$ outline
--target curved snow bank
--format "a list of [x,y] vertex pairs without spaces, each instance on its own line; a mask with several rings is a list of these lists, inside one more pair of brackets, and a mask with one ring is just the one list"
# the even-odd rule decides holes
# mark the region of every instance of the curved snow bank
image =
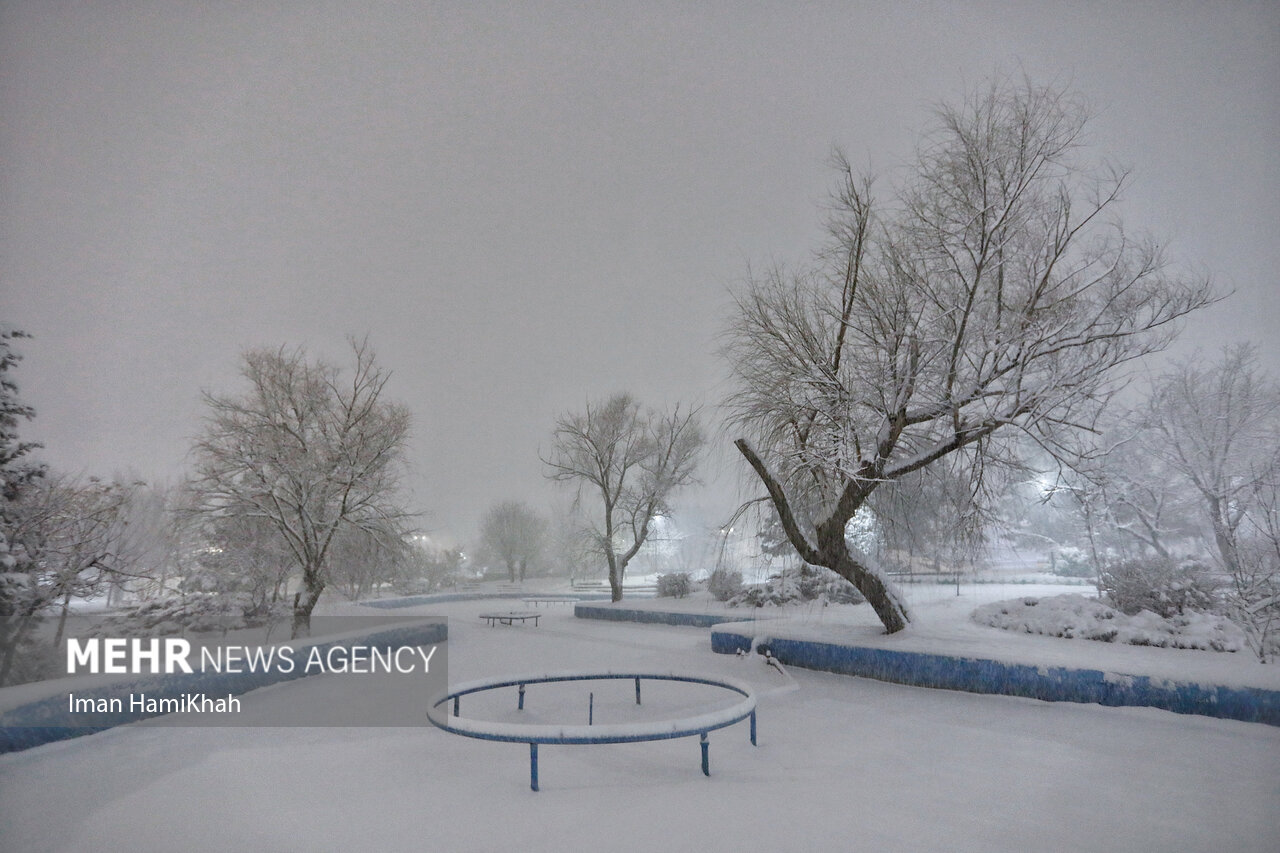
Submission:
[[1037,666],[1002,661],[767,636],[732,625],[718,625],[711,631],[712,650],[727,654],[750,650],[753,642],[768,645],[776,658],[784,664],[910,685],[1059,701],[1094,703],[1110,706],[1146,706],[1187,714],[1194,714],[1280,726],[1280,691],[1251,687],[1230,687],[1086,669]]
[[[81,727],[47,724],[52,720],[65,719],[68,690],[74,689],[77,697],[89,700],[123,698],[135,693],[181,693],[237,696],[276,683],[302,678],[309,674],[307,667],[295,667],[290,671],[272,667],[253,672],[195,672],[188,674],[151,675],[119,678],[102,684],[100,676],[91,676],[95,686],[79,688],[86,681],[79,679],[59,679],[32,685],[20,685],[15,689],[32,690],[47,686],[49,694],[9,709],[0,714],[0,753],[19,751],[60,740],[73,738],[160,715],[157,711],[125,710],[109,715],[109,725]],[[316,649],[323,655],[336,644],[351,645],[354,641],[381,649],[407,645],[422,645],[447,642],[447,624],[441,620],[383,627],[372,631],[352,632],[297,645],[297,649]],[[131,708],[131,703],[124,701],[122,707]]]
[[613,621],[622,621],[698,627],[709,627],[723,623],[758,621],[759,617],[751,613],[739,617],[729,616],[724,613],[707,613],[655,610],[618,607],[602,604],[576,604],[574,611],[575,617]]

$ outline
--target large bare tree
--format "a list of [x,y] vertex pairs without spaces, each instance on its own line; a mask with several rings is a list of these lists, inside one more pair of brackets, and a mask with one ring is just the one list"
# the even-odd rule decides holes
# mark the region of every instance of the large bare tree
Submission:
[[1280,446],[1280,387],[1258,368],[1255,350],[1249,345],[1229,347],[1215,363],[1199,357],[1180,362],[1157,382],[1147,402],[1144,424],[1158,439],[1150,442],[1148,454],[1167,466],[1194,491],[1210,529],[1218,558],[1228,573],[1238,571],[1241,527],[1255,503],[1251,498],[1274,470]]
[[574,483],[578,488],[578,507],[585,489],[600,501],[596,511],[590,514],[590,539],[608,565],[612,601],[621,600],[624,573],[631,559],[639,552],[649,534],[654,517],[670,511],[668,499],[676,489],[693,482],[697,456],[705,442],[696,411],[677,405],[668,412],[645,410],[628,394],[618,394],[602,403],[589,403],[583,412],[563,415],[555,425],[551,457],[545,460],[553,480]]
[[528,566],[539,557],[546,542],[547,534],[547,522],[525,503],[518,501],[504,501],[491,506],[482,519],[480,534],[482,547],[487,553],[503,562],[506,567],[511,582],[524,581]]
[[842,155],[835,158],[841,181],[832,201],[827,247],[815,263],[796,269],[775,268],[747,280],[724,345],[736,382],[727,402],[730,423],[741,436],[735,444],[765,486],[791,543],[805,561],[834,569],[861,589],[890,633],[903,629],[911,618],[904,600],[872,562],[846,545],[846,526],[874,491],[942,461],[969,474],[978,501],[986,468],[1016,461],[1014,437],[1027,438],[1054,454],[1064,453],[1064,432],[1089,421],[1116,384],[1117,368],[1166,344],[1178,319],[1213,299],[1208,281],[1183,279],[1168,270],[1155,243],[1128,235],[1112,212],[1127,181],[1125,172],[1086,160],[1081,145],[1087,112],[1066,92],[1001,77],[956,105],[941,105],[904,178],[883,205],[874,198],[871,179],[857,176]]
[[1280,384],[1259,368],[1255,349],[1248,344],[1226,348],[1217,361],[1198,356],[1179,363],[1156,383],[1147,402],[1144,425],[1159,438],[1148,443],[1148,479],[1154,479],[1162,466],[1173,473],[1183,488],[1189,489],[1208,528],[1212,554],[1229,579],[1226,603],[1263,660],[1273,653],[1273,631],[1280,622],[1280,528],[1275,515],[1280,499]]
[[239,515],[266,520],[293,556],[301,576],[301,589],[294,595],[292,627],[294,637],[309,633],[311,612],[329,580],[327,570],[331,550],[340,532],[355,528],[376,536],[399,539],[408,515],[396,501],[410,419],[407,408],[384,399],[389,374],[379,366],[367,341],[351,340],[353,365],[346,372],[322,361],[310,361],[302,349],[252,350],[243,355],[242,373],[250,387],[245,395],[204,394],[209,411],[204,432],[193,447],[198,466],[193,484],[200,511],[216,516]]

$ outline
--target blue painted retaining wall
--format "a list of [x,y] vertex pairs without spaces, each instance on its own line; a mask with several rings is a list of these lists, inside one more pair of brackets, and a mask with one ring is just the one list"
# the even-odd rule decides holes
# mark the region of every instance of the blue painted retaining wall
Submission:
[[609,607],[587,604],[577,604],[574,611],[575,617],[597,619],[612,621],[624,621],[698,627],[709,627],[722,623],[740,621],[754,621],[758,618],[752,614],[738,617],[719,614],[683,613]]
[[[272,669],[266,671],[233,673],[200,672],[144,676],[90,688],[75,689],[76,698],[89,699],[127,698],[132,693],[201,693],[217,695],[239,695],[275,683],[293,680],[309,674],[300,666],[287,673]],[[60,725],[42,725],[46,721],[64,718],[67,710],[67,690],[9,710],[0,715],[0,753],[19,751],[52,742],[82,736],[159,715],[141,710],[116,713],[102,712],[103,726],[75,727]],[[390,627],[374,631],[357,639],[348,637],[330,642],[300,644],[297,648],[317,648],[322,655],[335,645],[350,645],[355,642],[384,649],[407,645],[423,645],[447,641],[447,624],[442,622]]]
[[607,593],[557,593],[553,595],[541,596],[535,593],[523,592],[463,592],[459,593],[438,593],[408,596],[400,598],[363,601],[361,605],[382,609],[394,609],[440,603],[499,598],[505,599],[542,598],[550,597],[561,598],[573,598],[585,601],[608,601],[611,596]]
[[[900,684],[1025,697],[1053,701],[1067,701],[1115,706],[1140,706],[1280,726],[1280,691],[1257,688],[1238,688],[1058,667],[1040,667],[996,661],[782,638],[761,638],[757,643],[768,646],[775,657],[785,665],[856,675]],[[752,637],[728,628],[712,631],[712,651],[733,654],[751,649]]]

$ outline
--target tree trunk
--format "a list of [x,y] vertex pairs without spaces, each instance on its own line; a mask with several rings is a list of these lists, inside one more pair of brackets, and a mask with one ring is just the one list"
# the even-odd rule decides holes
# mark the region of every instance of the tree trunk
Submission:
[[622,600],[622,571],[618,564],[617,557],[610,547],[606,553],[609,571],[609,580],[611,591],[611,601],[616,602]]
[[60,646],[64,635],[69,609],[69,604],[71,596],[71,591],[69,589],[64,592],[61,610],[53,644],[55,648]]
[[738,439],[735,444],[759,476],[766,488],[789,540],[802,559],[811,564],[827,567],[852,583],[866,598],[884,625],[887,633],[895,633],[904,629],[910,620],[905,604],[889,587],[881,576],[855,560],[849,552],[844,533],[847,524],[862,502],[852,502],[815,527],[818,541],[816,547],[807,540],[792,510],[784,490],[746,440]]
[[[909,616],[903,603],[890,589],[884,579],[876,572],[858,562],[849,552],[843,536],[843,525],[836,522],[830,522],[820,527],[819,552],[823,564],[853,584],[868,601],[889,634],[895,633],[905,629],[909,620]],[[841,531],[838,535],[831,532],[837,528]]]
[[324,588],[324,582],[320,579],[318,570],[314,568],[304,569],[304,589],[295,593],[292,622],[291,639],[309,636],[311,625],[310,621],[312,612]]
[[1220,558],[1226,571],[1234,577],[1240,575],[1240,564],[1235,534],[1229,523],[1224,517],[1223,501],[1213,495],[1206,495],[1213,534]]
[[884,581],[877,574],[867,571],[850,559],[849,565],[855,567],[852,571],[852,576],[839,568],[832,569],[852,582],[866,598],[885,627],[887,633],[891,634],[906,629],[908,619],[905,610],[897,599],[891,595]]

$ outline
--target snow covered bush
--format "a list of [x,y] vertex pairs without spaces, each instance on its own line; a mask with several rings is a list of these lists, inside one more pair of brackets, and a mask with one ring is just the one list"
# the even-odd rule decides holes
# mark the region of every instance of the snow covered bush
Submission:
[[266,625],[283,618],[287,609],[282,603],[273,609],[257,605],[249,594],[243,593],[217,594],[200,593],[150,600],[115,612],[95,626],[93,634],[106,637],[152,637],[212,632],[222,632]]
[[708,590],[715,599],[722,602],[727,601],[742,592],[742,572],[719,568],[712,572],[708,581]]
[[450,586],[455,586],[464,576],[464,565],[466,558],[461,548],[424,547],[416,544],[404,554],[392,582],[392,589],[398,595],[428,594]]
[[1031,597],[982,605],[973,612],[972,619],[980,624],[1012,631],[1071,639],[1077,638],[1136,645],[1235,652],[1245,647],[1246,641],[1243,631],[1228,619],[1214,614],[1194,611],[1163,617],[1146,609],[1129,616],[1096,599],[1077,594],[1066,594],[1041,598]]
[[663,597],[685,598],[689,593],[692,586],[691,576],[683,571],[659,575],[657,579],[657,587],[656,596]]
[[1280,534],[1280,516],[1272,509],[1262,517],[1267,539],[1259,537],[1245,543],[1238,550],[1238,557],[1223,595],[1223,611],[1244,628],[1252,649],[1262,663],[1280,661]]
[[826,568],[803,565],[774,575],[763,584],[753,586],[728,599],[727,604],[732,607],[745,606],[755,607],[776,606],[820,600],[825,604],[861,604],[866,600],[851,583]]
[[1218,603],[1217,584],[1203,564],[1193,560],[1176,561],[1167,557],[1151,556],[1124,560],[1104,567],[1099,576],[1099,586],[1107,599],[1115,608],[1130,616],[1144,610],[1166,617],[1197,611],[1213,611]]
[[50,644],[37,642],[35,631],[43,620],[44,615],[39,605],[38,591],[31,575],[19,572],[0,572],[0,640],[5,652],[11,656],[7,676],[1,683],[8,684],[22,683],[46,677],[46,658],[53,650]]
[[1093,577],[1095,573],[1085,552],[1078,548],[1068,546],[1058,549],[1055,558],[1054,556],[1052,570],[1055,575],[1067,577]]

